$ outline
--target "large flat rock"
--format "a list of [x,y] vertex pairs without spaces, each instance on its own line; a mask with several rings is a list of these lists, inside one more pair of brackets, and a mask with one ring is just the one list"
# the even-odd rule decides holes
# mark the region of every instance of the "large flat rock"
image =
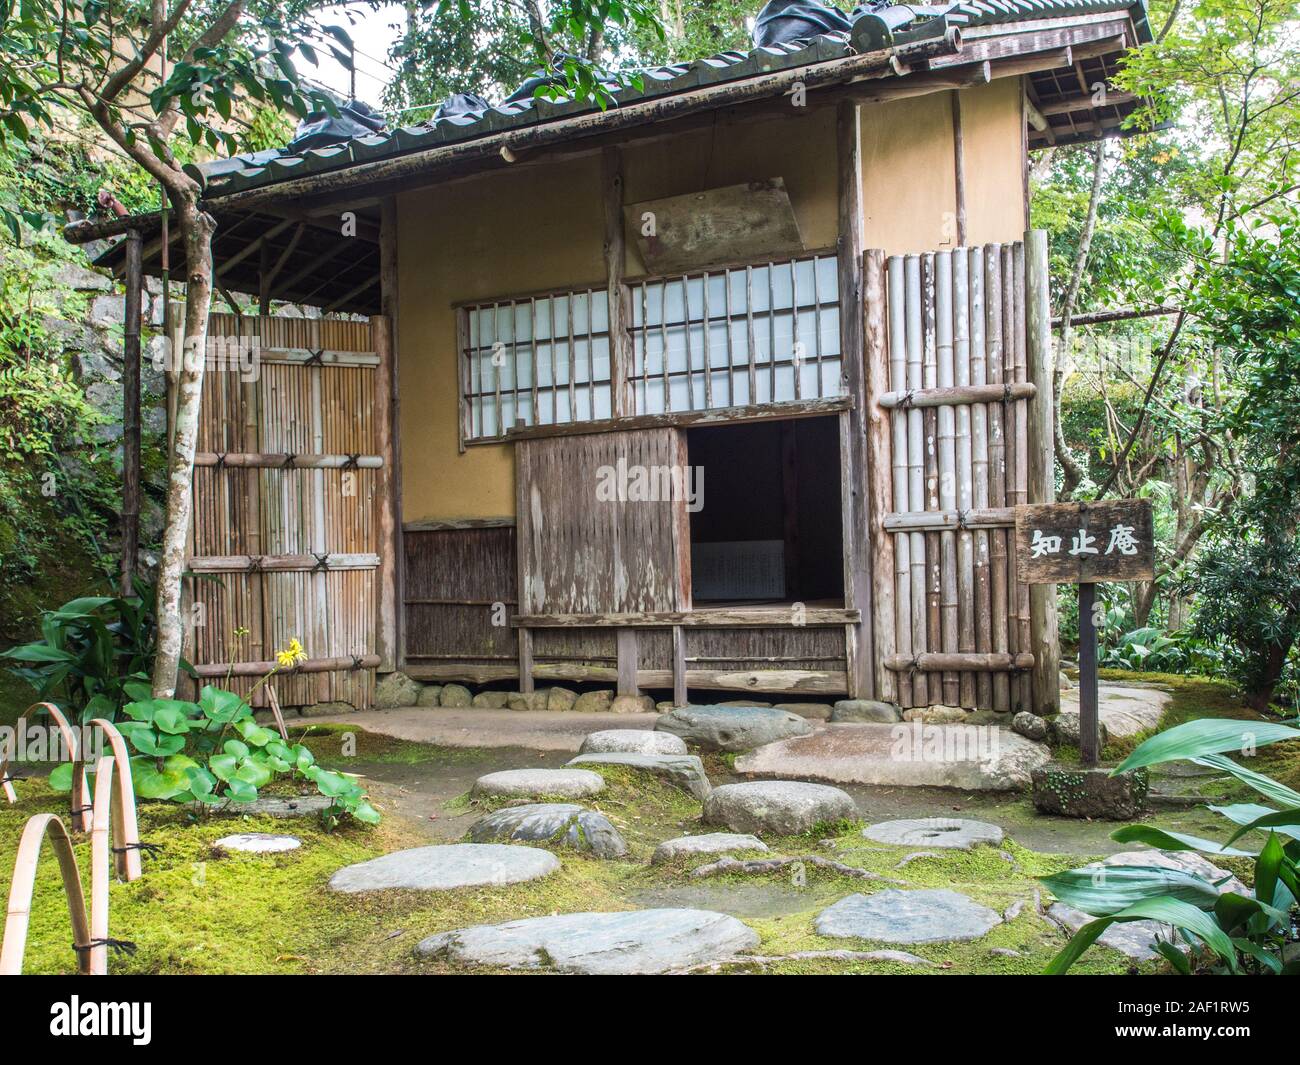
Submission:
[[970,941],[981,937],[1002,922],[1002,917],[996,911],[976,903],[966,896],[947,889],[907,890],[887,889],[872,895],[854,894],[840,900],[822,912],[815,921],[816,932],[824,936],[839,938],[856,938],[893,943],[914,944]]
[[1047,747],[995,726],[933,725],[915,722],[894,724],[826,724],[812,735],[784,740],[755,749],[737,758],[734,769],[743,775],[762,778],[800,778],[837,783],[902,786],[929,786],[992,791],[1027,789],[1032,770],[1051,760]]
[[[1098,716],[1111,737],[1127,737],[1155,729],[1172,697],[1170,693],[1157,688],[1133,687],[1102,681],[1098,684]],[[1079,714],[1079,688],[1072,688],[1061,693],[1061,713]]]
[[612,913],[579,913],[527,919],[496,925],[476,926],[430,936],[415,948],[418,955],[430,958],[443,958],[462,963],[596,975],[656,974],[711,961],[723,960],[758,946],[759,936],[736,918],[710,911],[686,909],[654,909]]
[[856,805],[849,795],[838,788],[799,781],[765,781],[725,785],[715,789],[705,802],[703,812],[704,824],[724,825],[734,832],[792,835],[807,831],[820,823],[857,817]]
[[630,752],[585,753],[569,761],[567,766],[597,769],[602,765],[621,766],[654,774],[703,801],[713,790],[698,756],[688,755],[642,754]]
[[683,755],[688,753],[686,742],[671,733],[640,729],[610,729],[593,732],[587,736],[580,750],[581,754],[600,753],[678,754]]
[[979,844],[1001,844],[1004,832],[996,825],[968,819],[933,817],[927,818],[894,820],[871,825],[862,831],[863,836],[878,842],[900,846],[969,850]]
[[651,864],[660,864],[684,857],[690,858],[741,851],[767,852],[769,847],[753,834],[729,833],[706,833],[698,835],[677,837],[660,843],[652,854]]
[[521,846],[470,843],[415,848],[396,852],[340,869],[329,881],[330,890],[351,893],[396,889],[441,891],[467,887],[508,885],[538,879],[559,870],[561,862],[547,850]]
[[597,794],[605,788],[605,782],[598,774],[585,770],[535,768],[494,772],[478,778],[471,791],[471,795],[517,798],[543,798],[547,797],[580,798]]
[[471,839],[478,843],[506,840],[524,842],[543,842],[566,846],[604,858],[618,858],[628,853],[626,843],[605,815],[576,804],[532,804],[502,808],[484,817],[471,826],[469,833]]
[[811,734],[812,729],[808,721],[798,714],[769,707],[720,704],[716,705],[692,705],[678,708],[661,716],[655,726],[657,731],[668,732],[701,748],[731,752],[746,751],[765,744],[792,737]]

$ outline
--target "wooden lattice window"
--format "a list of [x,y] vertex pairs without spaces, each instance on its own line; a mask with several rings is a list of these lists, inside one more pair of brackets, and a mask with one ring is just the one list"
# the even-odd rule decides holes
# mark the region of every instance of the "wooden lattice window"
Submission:
[[459,336],[462,437],[465,441],[500,439],[514,426],[552,425],[611,418],[610,354],[607,293],[603,290],[587,290],[477,304],[460,309]]
[[628,375],[636,414],[654,414],[835,397],[845,393],[841,375],[837,261],[832,254],[638,282],[631,286],[631,364]]

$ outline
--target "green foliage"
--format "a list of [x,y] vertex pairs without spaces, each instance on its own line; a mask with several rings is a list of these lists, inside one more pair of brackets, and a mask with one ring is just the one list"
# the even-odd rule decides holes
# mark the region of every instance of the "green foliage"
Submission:
[[149,695],[148,672],[154,652],[156,629],[152,612],[153,597],[151,589],[140,581],[135,597],[88,597],[76,599],[44,614],[41,624],[41,639],[0,653],[10,664],[7,669],[33,686],[37,700],[52,701],[84,723],[98,717],[117,722],[125,705]]
[[[144,798],[200,804],[200,808],[220,809],[257,800],[260,789],[277,779],[308,779],[333,803],[325,815],[332,823],[347,814],[367,823],[378,823],[380,816],[367,800],[364,790],[351,776],[320,767],[311,751],[301,743],[289,745],[275,732],[259,725],[248,702],[237,694],[209,685],[201,690],[198,703],[146,697],[127,703],[123,709],[126,719],[117,727],[138,754],[131,759],[136,793]],[[70,788],[70,773],[51,777],[51,786]]]
[[1256,530],[1235,524],[1221,529],[1198,558],[1184,585],[1198,599],[1191,634],[1207,643],[1225,648],[1221,668],[1241,687],[1255,708],[1265,708],[1280,688],[1288,701],[1294,704],[1300,682],[1300,664],[1296,660],[1296,645],[1300,638],[1300,535],[1282,530]]
[[[1060,901],[1098,918],[1081,928],[1045,970],[1048,974],[1064,974],[1113,923],[1153,919],[1176,927],[1192,958],[1176,943],[1160,943],[1159,951],[1178,973],[1189,974],[1199,967],[1218,974],[1300,974],[1300,960],[1287,958],[1300,938],[1295,918],[1300,895],[1300,794],[1223,756],[1226,751],[1249,753],[1269,743],[1300,740],[1300,730],[1286,725],[1234,720],[1203,719],[1186,723],[1152,737],[1136,748],[1114,773],[1183,759],[1225,770],[1283,808],[1244,804],[1249,808],[1210,807],[1239,827],[1224,844],[1141,825],[1128,826],[1112,834],[1118,842],[1142,842],[1168,850],[1196,851],[1221,856],[1248,856],[1254,859],[1253,891],[1246,895],[1226,890],[1197,874],[1154,866],[1087,867],[1040,878]],[[1267,829],[1265,844],[1257,853],[1230,847],[1249,832]]]

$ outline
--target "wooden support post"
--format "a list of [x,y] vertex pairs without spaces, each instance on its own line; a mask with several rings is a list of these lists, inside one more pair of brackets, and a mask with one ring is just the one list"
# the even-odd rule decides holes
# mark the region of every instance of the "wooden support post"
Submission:
[[967,243],[966,181],[964,163],[964,139],[960,91],[955,89],[951,94],[951,99],[953,134],[956,234],[958,247],[965,247]]
[[400,602],[397,573],[400,527],[396,496],[396,478],[393,466],[395,428],[392,422],[391,387],[391,324],[384,315],[371,318],[372,339],[380,361],[375,371],[374,419],[377,448],[386,461],[379,478],[378,540],[379,570],[377,576],[378,619],[375,646],[381,661],[380,672],[388,672],[397,668],[399,655],[397,631]]
[[604,213],[604,253],[607,289],[611,386],[611,404],[613,416],[618,417],[634,413],[628,383],[630,352],[627,310],[629,306],[624,278],[625,272],[625,235],[623,215],[623,179],[621,151],[617,146],[610,146],[602,150],[602,182]]
[[638,659],[639,655],[637,630],[630,628],[620,628],[616,634],[617,674],[617,695],[641,695],[637,682]]
[[398,281],[398,209],[395,197],[388,197],[381,203],[380,257],[381,311],[387,320],[388,340],[388,368],[384,380],[388,395],[389,450],[385,454],[385,491],[383,511],[393,523],[388,538],[381,541],[381,556],[391,544],[394,569],[395,595],[393,612],[392,655],[396,669],[405,665],[405,618],[402,606],[405,586],[405,559],[402,520],[402,490],[399,346]]
[[867,509],[867,465],[864,423],[865,419],[863,237],[860,119],[860,106],[849,99],[837,104],[838,265],[842,362],[849,395],[855,406],[841,415],[841,500],[843,531],[845,607],[862,611],[855,638],[847,640],[848,687],[850,698],[875,698],[875,691],[869,520]]
[[[1030,229],[1025,236],[1026,329],[1028,373],[1030,381],[1036,385],[1036,394],[1026,403],[1028,427],[1028,502],[1041,504],[1054,502],[1054,466],[1052,388],[1052,341],[1048,284],[1048,244],[1046,231]],[[1031,687],[1034,712],[1041,715],[1059,712],[1059,643],[1056,601],[1057,586],[1053,584],[1030,585],[1030,616],[1031,640],[1028,649],[1034,656]]]
[[883,660],[896,652],[895,584],[894,536],[884,528],[884,519],[892,509],[893,493],[892,416],[879,403],[881,395],[890,388],[890,348],[886,323],[887,281],[884,251],[871,249],[864,256],[864,288],[865,408],[867,481],[866,508],[869,525],[874,644],[873,653],[877,699],[897,702],[897,677],[883,667]]
[[1085,768],[1094,768],[1098,765],[1100,743],[1097,664],[1097,637],[1094,613],[1095,583],[1078,583],[1079,629],[1079,657],[1080,761]]
[[687,705],[688,699],[686,672],[686,656],[685,631],[683,627],[679,625],[672,628],[673,671],[673,706],[678,707]]
[[532,631],[527,628],[519,628],[517,632],[519,691],[526,696],[534,692],[533,670]]
[[122,539],[120,577],[120,591],[123,597],[132,596],[139,541],[141,437],[140,405],[141,371],[141,341],[140,330],[142,297],[141,256],[141,237],[139,231],[132,229],[126,235],[126,283],[124,323],[123,370],[123,485],[121,524]]

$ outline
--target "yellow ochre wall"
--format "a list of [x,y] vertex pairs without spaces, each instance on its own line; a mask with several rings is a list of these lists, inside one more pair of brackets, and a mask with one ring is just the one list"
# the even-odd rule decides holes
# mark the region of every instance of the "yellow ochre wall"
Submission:
[[[454,303],[603,283],[603,215],[598,154],[525,166],[404,194],[398,199],[398,344],[404,521],[511,516],[514,512],[513,445],[472,446],[459,455]],[[837,236],[835,110],[824,106],[763,122],[730,123],[721,116],[714,127],[623,149],[626,204],[778,176],[784,179],[806,249],[834,247]],[[951,246],[955,203],[951,93],[936,94],[861,108],[865,245],[893,254]],[[969,241],[973,244],[1020,239],[1025,225],[1021,167],[1021,89],[1019,79],[1009,78],[962,92]],[[630,276],[645,272],[633,240],[629,239],[626,269]]]

